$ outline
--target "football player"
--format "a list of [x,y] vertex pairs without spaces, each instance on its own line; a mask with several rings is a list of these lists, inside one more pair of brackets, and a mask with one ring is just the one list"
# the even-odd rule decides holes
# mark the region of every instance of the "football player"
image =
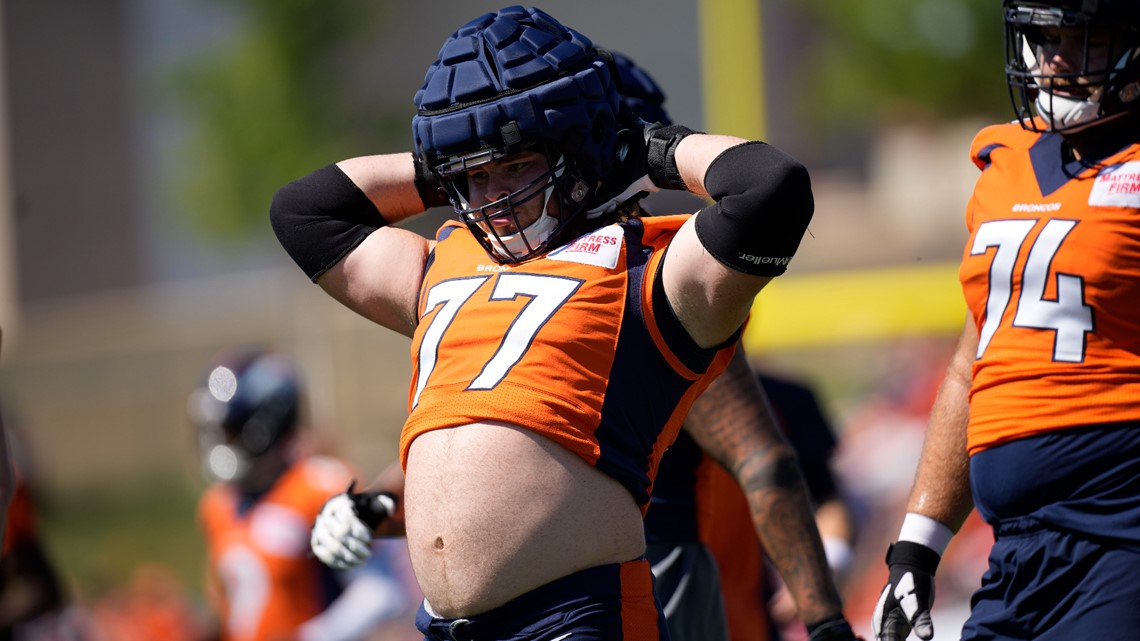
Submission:
[[[780,593],[799,603],[811,598],[810,587],[798,579],[801,566],[822,558],[812,547],[821,535],[812,531],[809,509],[788,510],[776,516],[774,505],[793,505],[802,500],[805,481],[813,505],[819,506],[817,524],[834,535],[823,540],[828,565],[841,562],[849,536],[846,507],[839,500],[828,462],[835,440],[809,389],[764,375],[757,386],[740,346],[736,360],[694,404],[676,441],[662,458],[646,517],[647,557],[653,565],[657,595],[662,604],[672,641],[700,641],[768,639],[778,625],[765,606],[769,591],[763,547],[770,548],[774,566],[790,577],[792,589]],[[646,121],[673,124],[664,106],[665,94],[649,73],[619,51],[609,51],[618,75],[623,105]],[[848,623],[839,617],[815,623],[808,632],[811,640],[853,638]],[[745,460],[754,456],[767,458],[766,473],[746,473]],[[785,439],[777,422],[790,429]]]
[[[770,145],[727,136],[701,134],[680,126],[654,127],[623,113],[610,65],[586,37],[536,8],[509,7],[465,23],[444,44],[415,97],[414,152],[353,158],[318,170],[277,191],[270,214],[278,239],[306,274],[343,305],[412,339],[413,377],[400,449],[406,480],[405,522],[413,566],[425,596],[416,623],[427,639],[535,637],[651,641],[665,637],[647,560],[642,520],[660,455],[674,439],[692,401],[726,367],[754,297],[769,280],[785,271],[814,209],[804,166]],[[657,189],[687,190],[715,201],[693,216],[639,217],[638,198]],[[459,215],[429,240],[392,224],[449,201]],[[805,621],[818,622],[838,614],[837,598],[803,603]],[[817,594],[828,594],[826,570],[815,575]]]
[[18,445],[13,439],[7,445],[11,450],[12,495],[6,514],[7,527],[2,538],[2,551],[0,555],[0,640],[19,638],[20,628],[34,622],[40,625],[46,625],[58,618],[70,600],[57,569],[45,544],[40,525],[39,513],[25,463],[21,465]]
[[[14,465],[12,461],[7,435],[7,431],[4,425],[2,415],[0,415],[0,541],[4,540],[5,531],[8,518],[8,510],[11,503],[15,489]],[[2,343],[2,328],[0,328],[0,343]]]
[[[731,627],[734,639],[762,638],[770,620],[757,605],[763,603],[766,569],[756,534],[779,554],[777,565],[792,574],[795,566],[818,559],[806,509],[789,510],[777,518],[767,513],[775,503],[799,501],[803,481],[796,475],[741,474],[739,479],[724,470],[740,471],[743,460],[753,452],[761,452],[773,461],[791,461],[796,455],[780,437],[774,418],[766,417],[767,409],[741,351],[733,358],[741,361],[716,379],[694,404],[684,428],[661,462],[645,521],[648,559],[653,565],[657,598],[661,601],[672,641],[727,641]],[[388,507],[401,504],[404,480],[398,469],[389,468],[367,491],[334,497],[322,510],[313,531],[314,553],[337,567],[350,567],[370,555],[368,544],[374,535],[402,534],[402,517]],[[665,95],[652,77],[623,53],[608,50],[617,77],[623,106],[647,121],[672,124],[663,106]],[[813,639],[843,639],[844,624],[829,620],[813,627]],[[719,573],[714,557],[702,542],[706,537],[724,544],[723,559],[731,559],[730,571]],[[814,499],[831,503],[835,490],[815,492],[818,487],[834,482],[825,468],[810,479],[827,478],[809,485]],[[729,494],[743,505],[730,507],[739,513],[740,528],[726,528],[729,506],[720,494]],[[726,478],[724,482],[701,482],[701,491],[715,507],[696,507],[697,477],[721,479],[716,469]],[[834,442],[827,425],[822,425],[825,436],[802,434],[816,448],[828,449]],[[799,602],[815,598],[811,582],[794,582]],[[686,430],[695,431],[716,458],[706,456]],[[751,507],[737,484],[752,485],[756,500]],[[814,424],[797,420],[805,413],[795,415],[797,428],[810,429]],[[809,454],[800,464],[827,459]],[[791,397],[788,384],[779,388],[786,400]],[[736,535],[741,538],[727,544],[726,539]],[[369,526],[360,521],[361,515],[370,521]],[[722,605],[722,581],[726,597]]]
[[374,555],[371,562],[347,573],[335,572],[311,556],[308,543],[314,519],[324,502],[350,485],[353,475],[347,463],[327,456],[307,455],[299,437],[301,385],[295,366],[285,356],[271,351],[241,349],[226,352],[215,361],[189,399],[188,410],[197,428],[205,474],[215,481],[200,499],[199,519],[208,550],[208,586],[219,617],[219,638],[225,641],[316,641],[365,639],[377,624],[405,612],[409,598],[382,553]]
[[922,456],[898,539],[888,550],[889,579],[871,621],[878,639],[902,641],[912,629],[920,639],[931,639],[935,573],[942,551],[974,505],[994,531],[988,567],[974,596],[961,639],[1134,640],[1140,631],[1140,488],[1140,258],[1140,4],[1134,0],[1005,0],[1006,74],[1018,121],[984,128],[974,140],[970,155],[981,172],[966,210],[967,239],[959,274],[970,314],[932,410]]

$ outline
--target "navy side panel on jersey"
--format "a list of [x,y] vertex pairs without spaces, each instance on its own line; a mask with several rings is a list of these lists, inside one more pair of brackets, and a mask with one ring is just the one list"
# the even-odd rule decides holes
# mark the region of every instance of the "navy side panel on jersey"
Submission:
[[[617,479],[630,490],[638,504],[644,506],[649,500],[648,460],[643,453],[650,450],[692,382],[675,372],[658,350],[647,328],[641,305],[645,275],[651,249],[640,242],[641,223],[635,220],[625,223],[629,285],[626,302],[627,308],[622,323],[599,426],[595,432],[602,449],[596,467]],[[698,349],[668,308],[662,292],[658,292],[659,303],[654,310],[663,338],[683,361],[695,371],[703,371],[711,361],[716,351]]]
[[971,483],[975,504],[985,520],[995,526],[1003,521],[1028,517],[1048,528],[1072,531],[1099,538],[1108,537],[1140,545],[1140,495],[1135,491],[1140,475],[1140,424],[1133,422],[1051,432],[1006,443],[972,455],[970,463]]
[[704,453],[688,433],[682,430],[674,443],[666,452],[662,458],[654,485],[650,506],[645,517],[646,542],[674,544],[698,541],[696,505],[696,474]]

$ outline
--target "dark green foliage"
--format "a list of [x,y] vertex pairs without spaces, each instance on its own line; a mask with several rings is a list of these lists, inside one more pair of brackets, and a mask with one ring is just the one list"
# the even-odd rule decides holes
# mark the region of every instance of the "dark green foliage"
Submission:
[[[378,151],[393,118],[378,105],[363,104],[354,96],[349,76],[354,58],[353,45],[378,35],[385,4],[360,0],[232,0],[218,5],[239,16],[233,35],[216,48],[207,50],[164,74],[161,88],[187,126],[170,184],[177,197],[176,209],[213,241],[240,241],[270,233],[266,220],[269,201],[277,188],[314,168],[360,151],[350,141],[369,140]],[[399,120],[405,125],[411,114],[409,109]]]
[[991,0],[810,0],[803,5],[819,31],[809,51],[810,60],[804,67],[813,79],[805,85],[810,93],[811,117],[826,128],[862,128],[903,118],[938,119],[980,114],[995,118],[1012,117],[1004,78],[1001,3]]

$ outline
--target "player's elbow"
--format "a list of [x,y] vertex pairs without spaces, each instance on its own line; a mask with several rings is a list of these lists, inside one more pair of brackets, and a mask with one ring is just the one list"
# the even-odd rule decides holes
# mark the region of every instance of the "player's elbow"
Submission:
[[314,280],[338,262],[374,230],[387,224],[373,203],[336,165],[328,165],[288,184],[276,191],[269,208],[271,224],[280,244],[310,279]]
[[735,146],[725,151],[710,165],[705,177],[705,187],[717,203],[698,214],[696,225],[698,236],[707,250],[722,263],[738,271],[760,276],[777,276],[784,272],[796,251],[814,212],[814,201],[809,174],[805,166],[779,149],[760,142],[752,142]]

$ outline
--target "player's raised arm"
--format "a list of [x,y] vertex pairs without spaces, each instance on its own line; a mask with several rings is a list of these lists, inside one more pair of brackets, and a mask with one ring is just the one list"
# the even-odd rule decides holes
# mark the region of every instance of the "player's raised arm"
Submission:
[[417,180],[413,155],[408,152],[353,158],[317,170],[281,188],[275,196],[270,211],[271,220],[279,241],[305,273],[338,301],[365,317],[409,337],[416,323],[415,302],[419,283],[430,246],[429,241],[416,233],[388,226],[446,200]]
[[651,153],[658,144],[663,151],[649,154],[650,176],[658,186],[687,190],[697,195],[711,197],[715,202],[698,213],[678,233],[665,260],[663,278],[669,300],[683,325],[701,346],[723,343],[741,326],[751,307],[752,297],[774,277],[784,273],[797,248],[815,209],[808,172],[801,163],[777,148],[764,143],[720,135],[688,134],[672,127],[650,142]]

